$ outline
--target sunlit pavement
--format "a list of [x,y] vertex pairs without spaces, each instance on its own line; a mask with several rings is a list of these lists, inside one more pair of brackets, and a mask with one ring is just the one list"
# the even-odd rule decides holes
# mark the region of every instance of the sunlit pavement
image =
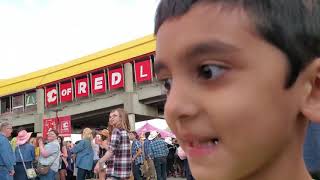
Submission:
[[171,177],[167,178],[167,180],[186,180],[186,178],[178,178]]

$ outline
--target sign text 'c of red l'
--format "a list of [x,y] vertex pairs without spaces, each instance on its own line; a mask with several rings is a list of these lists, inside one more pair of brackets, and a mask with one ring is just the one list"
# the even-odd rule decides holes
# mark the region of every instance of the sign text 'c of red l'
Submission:
[[93,94],[102,93],[106,92],[106,78],[104,73],[102,73],[98,74],[92,75],[92,92]]
[[151,63],[150,59],[148,60],[143,61],[139,62],[136,62],[135,65],[135,72],[136,82],[140,83],[145,81],[149,81],[152,80],[152,76]]
[[58,101],[58,92],[56,87],[49,87],[51,88],[47,88],[45,89],[46,103],[47,106],[52,105],[56,105]]
[[119,68],[115,69],[113,69],[108,71],[108,81],[110,90],[116,89],[124,87],[124,76],[122,67]]
[[68,102],[73,100],[72,84],[72,82],[68,82],[70,83],[66,83],[60,84],[60,98],[61,102]]
[[85,78],[79,79],[76,80],[76,84],[75,91],[76,97],[88,97],[89,93],[88,91],[89,91],[88,83],[88,79],[86,76]]

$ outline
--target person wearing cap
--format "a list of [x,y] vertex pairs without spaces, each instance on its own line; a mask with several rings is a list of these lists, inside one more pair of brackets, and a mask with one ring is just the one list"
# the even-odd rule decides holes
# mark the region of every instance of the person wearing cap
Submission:
[[149,147],[149,151],[150,155],[154,162],[155,167],[157,176],[157,180],[166,180],[167,174],[166,170],[167,162],[167,158],[169,151],[167,144],[164,140],[160,138],[160,134],[158,132],[154,131],[152,131],[149,136],[148,139],[151,140],[150,146]]
[[32,133],[25,130],[20,130],[22,131],[19,131],[17,136],[16,139],[16,145],[15,152],[16,164],[14,167],[15,172],[14,179],[15,180],[28,180],[25,169],[23,163],[25,164],[27,170],[28,169],[32,167],[32,163],[35,159],[35,150],[33,145],[29,143],[28,142],[30,138]]
[[3,122],[0,126],[0,148],[1,146],[0,155],[0,179],[3,180],[10,180],[12,179],[15,172],[14,170],[15,158],[12,148],[9,142],[8,137],[10,137],[12,132],[12,126],[11,124],[7,122]]

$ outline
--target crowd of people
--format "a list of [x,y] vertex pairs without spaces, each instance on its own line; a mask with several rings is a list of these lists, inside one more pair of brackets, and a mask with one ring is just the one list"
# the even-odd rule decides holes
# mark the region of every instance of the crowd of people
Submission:
[[[129,130],[129,122],[127,113],[122,109],[116,109],[110,112],[108,127],[104,129],[95,129],[85,128],[82,130],[81,139],[73,144],[70,138],[65,138],[59,135],[57,131],[52,129],[48,131],[45,139],[42,136],[32,137],[32,133],[22,128],[18,129],[16,137],[9,139],[13,130],[11,124],[7,122],[1,123],[0,143],[1,147],[0,156],[0,180],[26,180],[31,178],[43,180],[72,180],[97,179],[101,180],[110,179],[129,179],[140,180],[144,179],[149,180],[155,179],[160,180],[165,180],[169,176],[178,177],[176,176],[185,177],[189,180],[193,179],[186,163],[186,156],[174,138],[162,138],[160,133],[154,131],[148,132],[138,135],[137,132]],[[29,171],[37,173],[33,178]]]

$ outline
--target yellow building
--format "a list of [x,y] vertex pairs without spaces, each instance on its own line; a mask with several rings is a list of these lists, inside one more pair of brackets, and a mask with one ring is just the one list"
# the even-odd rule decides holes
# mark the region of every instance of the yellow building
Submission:
[[154,36],[151,35],[123,44],[59,65],[44,69],[11,79],[0,80],[0,99],[1,103],[0,110],[0,121],[11,121],[15,127],[23,126],[31,130],[38,132],[42,131],[43,125],[43,119],[66,116],[70,116],[74,132],[84,127],[93,127],[106,126],[108,112],[115,107],[122,107],[129,112],[131,127],[134,128],[134,122],[162,116],[164,100],[164,90],[161,85],[157,82],[153,72],[153,65],[155,46],[155,41]]

